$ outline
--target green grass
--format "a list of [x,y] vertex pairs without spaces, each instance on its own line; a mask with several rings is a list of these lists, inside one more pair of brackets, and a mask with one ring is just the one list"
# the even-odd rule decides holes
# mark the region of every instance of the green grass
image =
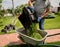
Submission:
[[44,28],[47,29],[60,29],[60,16],[56,16],[55,18],[51,19],[46,19],[45,22]]
[[29,44],[29,46],[27,44],[24,44],[20,45],[8,45],[4,47],[59,47],[60,47],[60,45],[50,44],[42,44],[41,46],[41,44],[37,46],[32,46],[34,45]]
[[[52,19],[45,19],[45,22],[44,25],[45,23],[44,28],[47,29],[60,29],[60,16],[56,15],[58,16],[54,16],[56,17]],[[1,32],[1,31],[4,27],[5,26],[9,24],[12,24],[15,18],[11,16],[10,17],[9,16],[5,17],[0,17],[0,30],[0,34],[5,34]],[[20,21],[17,19],[16,26],[16,27],[20,28],[23,27]],[[10,32],[14,32],[16,31],[12,31]]]
[[31,23],[33,24],[29,26],[31,27],[27,30],[29,30],[28,35],[29,36],[37,40],[39,40],[43,38],[38,32],[37,29],[36,23]]
[[47,43],[48,44],[60,45],[60,41],[55,42]]
[[[44,46],[43,44],[41,45],[40,43],[39,47],[60,47],[60,41],[56,42],[46,43]],[[8,45],[4,47],[28,47],[28,45],[27,44],[23,44],[21,45]],[[35,47],[37,46],[30,45],[30,47]],[[46,44],[47,44],[47,45],[46,46]]]

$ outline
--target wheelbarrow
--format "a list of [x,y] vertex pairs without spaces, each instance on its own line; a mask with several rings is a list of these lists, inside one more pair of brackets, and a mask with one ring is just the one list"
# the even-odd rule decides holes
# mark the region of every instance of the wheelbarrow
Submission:
[[[43,38],[39,40],[33,38],[28,36],[26,33],[27,31],[26,32],[25,28],[20,28],[22,29],[18,29],[17,32],[22,40],[25,42],[33,45],[44,44],[44,42],[47,36],[47,32],[43,31],[40,31],[38,30],[39,33]],[[44,34],[43,35],[43,33],[44,33]]]
[[59,35],[60,33],[49,35],[48,34],[46,31],[42,31],[38,30],[38,32],[42,37],[42,39],[38,40],[39,39],[35,39],[27,35],[26,36],[26,32],[25,28],[21,28],[17,30],[18,35],[19,33],[19,38],[23,41],[28,44],[31,44],[35,46],[38,45],[39,46],[44,44],[45,46],[45,39],[48,37],[56,35]]

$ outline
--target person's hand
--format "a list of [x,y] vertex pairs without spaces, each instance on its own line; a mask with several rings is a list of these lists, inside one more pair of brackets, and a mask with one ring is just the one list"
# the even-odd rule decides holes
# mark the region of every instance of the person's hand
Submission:
[[41,18],[42,17],[38,17],[38,20],[36,21],[40,22]]

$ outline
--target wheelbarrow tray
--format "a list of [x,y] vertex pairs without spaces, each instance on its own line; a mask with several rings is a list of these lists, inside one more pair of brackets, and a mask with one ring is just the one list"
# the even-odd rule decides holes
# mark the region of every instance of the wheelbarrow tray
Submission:
[[[29,36],[24,33],[25,31],[25,29],[23,28],[19,29],[18,28],[17,32],[19,35],[21,40],[21,37],[24,42],[34,45],[43,44],[44,44],[44,42],[47,36],[47,32],[43,31],[38,32],[40,33],[40,34],[43,38],[39,40],[40,39],[36,39]],[[38,29],[38,31],[39,31],[39,30]]]

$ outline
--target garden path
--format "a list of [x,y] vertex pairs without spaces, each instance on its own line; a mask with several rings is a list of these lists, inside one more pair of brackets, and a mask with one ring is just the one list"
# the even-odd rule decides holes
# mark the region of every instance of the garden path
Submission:
[[[14,44],[12,43],[17,44],[23,44],[25,42],[23,42],[18,38],[18,34],[16,33],[11,33],[13,34],[8,34],[0,35],[0,46],[4,46],[9,44],[11,43]],[[60,41],[60,35],[56,35],[56,36],[47,37],[45,41],[47,44],[47,42],[51,42]],[[54,29],[50,30],[46,30],[46,33],[47,31],[49,35],[50,34],[60,33],[60,29]]]

